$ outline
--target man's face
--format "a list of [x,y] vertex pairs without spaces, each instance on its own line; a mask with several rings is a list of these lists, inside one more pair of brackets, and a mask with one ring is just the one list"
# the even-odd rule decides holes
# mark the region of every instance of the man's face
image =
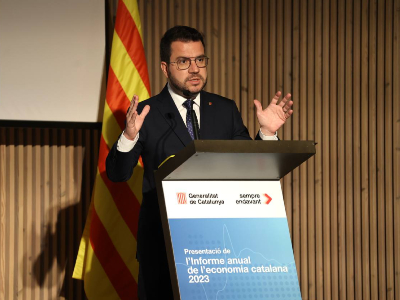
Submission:
[[176,41],[171,43],[171,53],[170,62],[174,62],[181,58],[188,58],[192,59],[189,69],[183,70],[178,70],[176,64],[168,64],[165,62],[161,62],[161,67],[164,74],[167,78],[173,90],[178,94],[186,98],[192,97],[199,93],[205,86],[207,81],[207,68],[198,68],[194,60],[196,58],[204,55],[204,48],[201,41],[191,42],[186,42]]

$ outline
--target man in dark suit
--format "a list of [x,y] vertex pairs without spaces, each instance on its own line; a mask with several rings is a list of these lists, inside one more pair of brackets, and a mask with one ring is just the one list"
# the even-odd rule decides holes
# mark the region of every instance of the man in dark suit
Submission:
[[[203,91],[207,81],[207,70],[208,58],[205,54],[205,47],[202,35],[195,29],[184,26],[177,26],[168,30],[163,37],[160,44],[161,68],[168,81],[161,93],[139,104],[137,95],[133,97],[126,118],[126,128],[109,153],[106,164],[108,177],[113,181],[125,181],[130,178],[140,156],[144,163],[143,197],[138,226],[138,249],[137,256],[140,264],[139,277],[139,299],[144,300],[173,299],[155,185],[154,172],[165,159],[183,149],[193,138],[192,126],[188,129],[186,125],[193,122],[189,113],[192,108],[200,121],[200,139],[236,140],[251,139],[234,101]],[[254,100],[260,125],[260,129],[256,139],[277,139],[276,132],[293,113],[291,109],[292,103],[289,93],[277,104],[281,93],[278,92],[267,108],[263,110],[259,101]]]

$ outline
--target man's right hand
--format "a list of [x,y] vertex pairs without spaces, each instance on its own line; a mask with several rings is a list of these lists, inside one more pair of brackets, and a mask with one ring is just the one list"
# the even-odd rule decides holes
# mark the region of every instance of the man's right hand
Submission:
[[150,110],[150,106],[146,105],[143,109],[141,114],[139,115],[137,112],[137,108],[139,101],[139,97],[136,95],[134,95],[127,113],[126,116],[126,127],[124,131],[124,136],[128,139],[133,141],[141,128],[145,118],[149,112]]

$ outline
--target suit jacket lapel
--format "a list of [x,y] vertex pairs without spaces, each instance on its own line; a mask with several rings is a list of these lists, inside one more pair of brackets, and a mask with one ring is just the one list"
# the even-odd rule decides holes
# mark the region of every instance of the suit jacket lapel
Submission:
[[157,108],[163,117],[169,125],[174,132],[186,147],[192,140],[185,125],[179,112],[170,94],[166,85],[159,95]]
[[210,124],[213,124],[212,119],[214,117],[213,112],[213,107],[209,102],[208,96],[206,92],[202,91],[201,93],[200,100],[200,139],[207,139],[209,135],[209,130],[213,130],[210,128]]

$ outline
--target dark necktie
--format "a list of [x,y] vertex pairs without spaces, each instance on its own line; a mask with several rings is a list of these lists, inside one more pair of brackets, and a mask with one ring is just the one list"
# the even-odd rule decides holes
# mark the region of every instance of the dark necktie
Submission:
[[193,100],[189,99],[183,103],[183,106],[187,109],[186,120],[186,125],[189,133],[192,139],[193,140],[194,140],[193,123],[193,121],[191,115],[191,111],[193,108]]

